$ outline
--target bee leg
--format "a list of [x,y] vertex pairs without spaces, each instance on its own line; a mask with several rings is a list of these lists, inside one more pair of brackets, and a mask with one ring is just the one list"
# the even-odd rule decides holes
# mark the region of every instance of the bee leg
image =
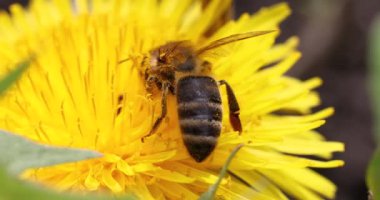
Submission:
[[157,129],[161,123],[164,118],[166,117],[167,111],[167,94],[169,89],[169,85],[167,84],[163,84],[162,87],[162,91],[161,108],[161,113],[159,117],[160,118],[157,118],[151,129],[149,133],[141,138],[141,141],[144,142],[145,138],[146,138],[152,135]]
[[230,122],[234,130],[239,132],[240,134],[242,131],[242,127],[241,122],[239,117],[240,111],[239,105],[237,101],[236,97],[230,85],[224,80],[220,80],[219,83],[221,85],[225,85],[227,94],[229,110],[229,116]]

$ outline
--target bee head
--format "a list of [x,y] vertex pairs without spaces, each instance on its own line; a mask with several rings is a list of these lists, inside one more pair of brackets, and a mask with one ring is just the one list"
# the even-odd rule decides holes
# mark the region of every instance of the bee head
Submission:
[[165,45],[151,51],[149,55],[144,59],[145,77],[146,87],[149,92],[156,86],[160,90],[163,83],[167,83],[170,85],[174,85],[175,79],[175,65],[173,59],[175,55],[173,55],[167,51]]
[[176,72],[181,71],[187,71],[190,65],[192,68],[194,62],[193,55],[193,50],[189,42],[189,41],[173,41],[160,46],[157,48],[150,51],[149,55],[145,60],[145,76],[146,84],[148,89],[155,85],[160,89],[162,85],[167,85],[173,89],[175,86],[175,76]]

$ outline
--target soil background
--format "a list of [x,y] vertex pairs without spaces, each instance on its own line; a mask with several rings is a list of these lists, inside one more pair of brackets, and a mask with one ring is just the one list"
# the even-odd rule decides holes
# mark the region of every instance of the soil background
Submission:
[[[364,179],[366,167],[375,145],[372,136],[373,125],[370,97],[368,90],[368,68],[367,64],[368,34],[371,23],[376,15],[380,15],[380,0],[374,0],[305,0],[301,1],[293,0],[282,1],[278,0],[255,1],[251,0],[236,0],[234,4],[234,15],[238,16],[244,12],[254,13],[264,6],[268,6],[280,2],[288,2],[293,11],[292,15],[281,25],[282,34],[278,40],[280,42],[293,35],[299,36],[301,43],[299,48],[304,56],[288,74],[302,79],[306,79],[316,76],[321,77],[324,81],[323,86],[318,89],[323,103],[320,108],[332,106],[336,109],[336,114],[329,119],[327,124],[319,129],[329,140],[343,141],[346,145],[346,152],[337,154],[335,158],[344,160],[347,164],[342,168],[321,170],[317,170],[334,181],[338,187],[337,200],[367,200],[367,192]],[[0,9],[7,9],[11,3],[19,2],[26,6],[27,0],[0,0]]]

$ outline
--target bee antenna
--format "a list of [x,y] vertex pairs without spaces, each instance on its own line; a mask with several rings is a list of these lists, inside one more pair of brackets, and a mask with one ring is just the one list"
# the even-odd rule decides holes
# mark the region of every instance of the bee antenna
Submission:
[[119,63],[117,64],[121,64],[129,60],[131,60],[131,58],[125,58],[127,59],[123,59],[117,62]]

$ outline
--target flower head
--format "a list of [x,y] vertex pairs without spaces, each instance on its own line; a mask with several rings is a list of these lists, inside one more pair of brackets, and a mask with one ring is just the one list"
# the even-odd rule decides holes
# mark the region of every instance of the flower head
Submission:
[[[217,195],[230,199],[286,199],[288,195],[303,199],[333,198],[336,188],[332,183],[309,168],[325,168],[341,166],[344,162],[335,160],[329,161],[333,152],[343,151],[343,144],[336,142],[327,142],[320,134],[313,130],[325,123],[324,119],[333,113],[333,108],[328,108],[312,114],[310,109],[319,104],[319,96],[312,90],[322,83],[319,78],[302,81],[283,75],[301,56],[296,49],[299,40],[294,36],[282,44],[274,44],[278,32],[235,43],[218,55],[209,57],[215,79],[228,81],[234,90],[241,108],[240,116],[244,130],[240,135],[232,129],[228,119],[228,115],[224,115],[222,131],[216,148],[210,157],[201,163],[195,162],[189,155],[183,143],[178,121],[175,96],[168,95],[168,114],[156,132],[142,142],[142,138],[148,134],[161,110],[160,93],[148,92],[142,75],[143,61],[152,49],[171,41],[189,40],[196,46],[201,46],[217,39],[234,34],[252,31],[277,30],[279,24],[290,12],[287,4],[280,4],[264,9],[253,15],[245,14],[235,21],[229,21],[208,37],[206,33],[229,6],[230,1],[213,0],[205,7],[200,0],[88,1],[84,0],[70,1],[58,1],[35,0],[26,11],[18,5],[11,6],[11,14],[0,13],[0,66],[11,66],[31,54],[36,54],[35,59],[27,72],[19,82],[0,102],[0,127],[44,144],[91,149],[104,153],[104,158],[31,170],[24,176],[63,190],[91,191],[106,190],[116,193],[131,192],[144,199],[181,199],[185,198],[194,199],[216,181],[218,172],[232,150],[240,143],[245,144],[230,166],[231,175],[225,180],[217,191]],[[228,110],[225,91],[221,90],[224,112]],[[279,114],[279,111],[291,111],[298,115]],[[8,69],[3,67],[0,72],[5,73]]]

